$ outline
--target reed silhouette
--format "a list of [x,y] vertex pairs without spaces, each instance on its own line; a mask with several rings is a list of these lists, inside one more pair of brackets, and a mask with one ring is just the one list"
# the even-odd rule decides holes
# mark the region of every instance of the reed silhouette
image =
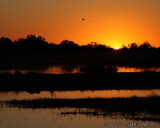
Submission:
[[[130,98],[113,98],[109,99],[97,98],[89,99],[91,98],[85,99],[45,99],[25,100],[19,100],[5,101],[1,102],[3,103],[10,107],[29,108],[33,109],[44,108],[76,108],[79,110],[72,112],[73,111],[67,112],[60,113],[64,115],[72,114],[76,115],[77,114],[81,114],[99,116],[104,116],[104,117],[109,115],[111,116],[115,114],[116,115],[120,115],[125,117],[123,118],[128,118],[128,116],[133,119],[136,120],[146,120],[159,121],[160,115],[159,117],[160,111],[160,102],[159,104],[160,97],[153,97],[141,98],[134,97]],[[84,111],[84,107],[85,109],[87,111]],[[83,108],[82,110],[80,109]]]

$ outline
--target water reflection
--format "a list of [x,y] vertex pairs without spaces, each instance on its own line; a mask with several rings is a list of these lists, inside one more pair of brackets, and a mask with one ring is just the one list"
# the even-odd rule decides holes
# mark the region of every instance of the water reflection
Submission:
[[19,71],[23,74],[26,74],[31,72],[43,74],[69,74],[80,73],[80,68],[84,66],[65,65],[53,65],[51,66],[47,66],[46,68],[42,67],[42,68],[40,67],[38,68],[30,66],[26,68],[24,68],[20,66],[14,67],[11,69],[0,69],[0,73],[9,73],[13,74],[16,72],[14,71]]
[[[96,90],[98,91],[61,91],[49,92],[43,91],[38,94],[31,94],[27,92],[0,92],[0,128],[45,128],[70,128],[74,127],[79,128],[113,128],[117,127],[117,123],[119,123],[118,127],[123,128],[128,128],[133,124],[137,124],[132,128],[140,128],[144,127],[144,124],[151,124],[148,127],[160,128],[160,111],[159,109],[160,105],[159,101],[160,97],[160,90],[101,90],[103,91]],[[126,125],[120,126],[120,122]]]
[[[43,127],[50,128],[96,128],[107,128],[106,123],[119,122],[125,122],[126,124],[131,123],[152,123],[152,121],[133,120],[131,119],[123,118],[123,117],[119,115],[111,116],[105,116],[107,117],[99,116],[100,117],[94,116],[87,116],[82,114],[74,115],[61,115],[62,112],[69,111],[77,111],[79,110],[65,108],[61,109],[28,109],[8,108],[2,108],[4,109],[0,109],[1,114],[0,115],[0,127],[3,128],[45,128]],[[160,127],[160,123],[158,122],[154,122],[154,128],[158,128]],[[108,128],[115,128],[115,126],[111,126]],[[139,128],[141,127],[137,127],[135,128]]]
[[[87,66],[83,65],[58,65],[42,66],[38,66],[38,68],[35,66],[24,67],[20,65],[21,66],[18,66],[14,67],[14,66],[11,68],[2,68],[0,69],[0,73],[10,73],[14,74],[17,70],[21,72],[22,74],[26,74],[32,72],[43,74],[68,74],[83,73],[80,69]],[[118,70],[117,72],[142,72],[149,71],[160,72],[160,67],[134,67],[120,66],[116,66]]]
[[72,99],[89,98],[123,98],[140,97],[145,97],[160,96],[160,89],[155,89],[151,90],[106,90],[86,91],[57,91],[53,92],[45,91],[41,91],[38,95],[37,93],[33,94],[32,94],[28,92],[0,92],[0,101],[17,100],[27,100],[38,99],[45,98],[62,99]]
[[154,72],[160,72],[160,67],[152,67],[146,68],[138,67],[140,68],[136,67],[118,67],[118,72],[143,72],[147,71]]

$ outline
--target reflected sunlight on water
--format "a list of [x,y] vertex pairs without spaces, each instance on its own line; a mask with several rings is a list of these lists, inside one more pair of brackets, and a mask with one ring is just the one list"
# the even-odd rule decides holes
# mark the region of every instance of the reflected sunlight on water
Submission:
[[[71,65],[51,65],[53,66],[50,66],[46,67],[48,66],[42,68],[36,69],[32,67],[31,67],[27,69],[22,68],[24,67],[9,69],[0,69],[0,73],[10,73],[14,74],[16,72],[14,71],[19,71],[23,74],[26,74],[32,72],[43,74],[69,74],[82,73],[84,73],[79,70],[84,67],[86,66],[84,65],[75,65],[77,66]],[[120,66],[116,66],[118,70],[117,72],[140,72],[149,71],[160,72],[160,67],[150,67],[146,68],[142,67],[132,67]]]
[[118,72],[143,72],[147,71],[156,72],[160,72],[160,68],[158,67],[142,68],[132,67],[118,67]]
[[2,70],[1,68],[0,73],[9,73],[13,74],[16,72],[14,71],[19,71],[23,74],[26,74],[31,72],[43,74],[69,74],[80,73],[80,68],[84,66],[74,66],[70,65],[72,66],[68,65],[51,65],[53,66],[49,66],[46,68],[41,68],[37,69],[31,68],[31,67],[27,69],[23,69],[23,67],[19,68],[10,69]]
[[[6,102],[0,102],[0,128],[45,128],[43,127],[50,128],[107,128],[113,128],[117,127],[122,128],[130,128],[133,124],[137,124],[133,128],[143,128],[147,124],[152,126],[146,126],[149,128],[151,127],[158,128],[160,127],[160,122],[158,121],[160,118],[159,114],[153,113],[148,112],[150,111],[136,111],[136,108],[133,112],[121,111],[116,111],[118,110],[113,111],[107,108],[106,106],[101,108],[89,108],[73,107],[72,105],[67,107],[55,107],[54,102],[50,101],[51,102],[47,101],[48,105],[53,105],[53,107],[48,107],[42,103],[39,107],[33,107],[38,104],[38,99],[36,102],[30,103],[24,104],[24,107],[20,107],[16,101],[15,106],[7,105]],[[0,92],[0,101],[21,100],[25,99],[30,100],[43,98],[64,99],[68,99],[91,98],[119,98],[123,97],[128,98],[135,96],[137,97],[141,97],[160,96],[160,90],[156,89],[157,90],[114,90],[80,91],[54,91],[56,92],[43,91],[39,93],[31,94],[27,92]],[[86,99],[85,104],[89,104]],[[61,101],[58,103],[61,104]],[[33,106],[30,108],[29,106]],[[43,99],[46,100],[48,99]],[[127,101],[126,104],[127,106]]]
[[[141,124],[151,124],[151,127],[158,128],[160,127],[160,123],[158,122],[149,121],[135,120],[131,118],[126,118],[122,115],[120,115],[117,113],[113,113],[113,115],[99,116],[94,115],[76,114],[63,115],[62,113],[67,112],[76,112],[80,111],[79,109],[69,108],[48,109],[29,109],[9,108],[1,108],[0,111],[0,127],[3,128],[45,128],[43,127],[50,128],[107,128],[107,127],[111,128],[115,128],[117,126],[116,125],[112,123],[125,123],[125,127],[123,126],[119,126],[117,127],[123,128],[127,128],[129,123],[130,124],[134,124],[132,123]],[[136,126],[133,128],[144,128],[141,126]],[[141,114],[145,116],[145,113]],[[87,110],[85,111],[91,111],[89,110],[85,109]]]
[[147,97],[156,96],[160,96],[160,89],[155,89],[153,90],[107,90],[89,91],[57,91],[53,92],[45,91],[41,91],[38,95],[37,93],[33,94],[31,94],[28,92],[0,92],[0,101],[15,100],[23,100],[27,99],[27,100],[43,98],[48,98],[65,99],[71,99],[88,98],[123,98],[140,97]]

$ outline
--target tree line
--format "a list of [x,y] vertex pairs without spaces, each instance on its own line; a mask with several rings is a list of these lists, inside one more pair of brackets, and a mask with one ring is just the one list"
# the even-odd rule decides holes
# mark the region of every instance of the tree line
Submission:
[[32,35],[28,35],[25,39],[23,38],[21,38],[12,42],[12,40],[8,38],[4,37],[1,37],[0,40],[0,53],[56,53],[61,53],[80,52],[103,52],[112,53],[116,52],[123,53],[160,53],[160,47],[158,48],[152,47],[148,42],[144,42],[144,43],[138,46],[136,43],[132,43],[127,46],[124,46],[117,51],[116,51],[112,48],[109,46],[104,45],[96,43],[97,42],[92,42],[89,44],[80,46],[72,41],[66,40],[63,41],[59,44],[52,43],[48,43],[44,38],[40,36],[36,36],[31,34]]

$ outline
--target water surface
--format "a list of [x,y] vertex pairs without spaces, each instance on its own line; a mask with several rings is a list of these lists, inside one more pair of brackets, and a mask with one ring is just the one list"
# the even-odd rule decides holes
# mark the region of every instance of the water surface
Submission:
[[[0,73],[10,73],[14,74],[16,72],[14,71],[19,71],[23,74],[26,74],[32,72],[43,74],[70,74],[81,73],[85,73],[80,71],[81,68],[86,67],[85,65],[58,65],[42,66],[38,67],[34,66],[30,66],[24,67],[21,65],[19,66],[14,67],[14,66],[11,68],[2,68],[0,69]],[[142,72],[149,71],[160,72],[160,67],[136,67],[120,66],[114,66],[117,67],[118,71],[116,72]]]
[[[153,127],[151,124],[151,128],[158,128],[160,127],[160,123],[159,122],[147,121],[128,119],[120,115],[115,115],[111,116],[109,115],[105,117],[101,116],[92,116],[80,114],[76,114],[66,115],[61,114],[61,113],[71,111],[78,111],[78,110],[66,108],[60,109],[28,109],[10,108],[1,108],[0,111],[0,127],[3,128],[116,128],[116,126],[115,125],[111,126],[113,122],[114,123],[120,123],[122,122],[126,124],[126,127],[118,126],[121,128],[127,128],[127,125],[133,123],[141,124],[148,123],[148,124],[153,123]],[[142,127],[137,127],[139,126],[133,128],[144,128],[144,126]],[[106,125],[106,123],[108,124],[110,125]]]
[[[160,96],[160,90],[101,90],[91,91],[59,91],[51,92],[43,91],[39,93],[32,94],[28,92],[0,92],[0,128],[45,128],[43,127],[50,128],[107,128],[116,128],[117,126],[121,128],[130,128],[134,124],[138,124],[132,128],[144,128],[146,124],[151,125],[146,128],[160,128],[160,115],[157,113],[152,113],[145,111],[135,111],[131,112],[115,111],[111,111],[108,109],[102,107],[102,109],[91,108],[67,107],[47,107],[47,104],[40,104],[39,108],[37,105],[39,99],[44,99],[42,102],[45,102],[45,99],[57,99],[58,100],[62,99],[66,100],[69,99],[73,99],[73,100],[86,98],[85,105],[90,104],[87,102],[87,98],[103,98],[107,99],[114,98],[125,98],[129,99],[132,97],[141,97],[145,98],[150,97]],[[10,102],[12,100],[21,101],[28,100],[28,105],[26,104],[21,107],[18,104],[18,102],[13,105],[6,104],[6,101]],[[35,100],[35,102],[29,104],[30,100]],[[52,106],[53,102],[48,103]],[[34,107],[34,103],[36,106],[38,107]],[[28,107],[31,105],[33,107]],[[61,100],[59,103],[61,104]],[[127,105],[127,101],[125,104]]]
[[92,91],[86,90],[88,91],[56,91],[52,92],[46,91],[40,91],[42,92],[32,94],[28,92],[23,91],[19,92],[0,92],[0,101],[17,100],[27,100],[40,99],[45,98],[62,99],[74,99],[91,98],[123,98],[140,97],[145,97],[160,96],[160,89],[155,89],[151,90],[100,90]]

